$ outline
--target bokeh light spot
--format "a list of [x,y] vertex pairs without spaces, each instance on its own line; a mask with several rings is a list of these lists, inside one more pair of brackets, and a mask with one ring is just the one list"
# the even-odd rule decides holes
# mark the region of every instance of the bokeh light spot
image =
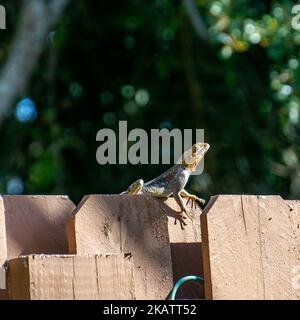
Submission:
[[133,97],[135,93],[135,88],[131,85],[124,85],[121,89],[121,93],[123,97],[129,99]]
[[33,121],[35,120],[37,116],[37,112],[35,104],[30,98],[24,98],[17,104],[15,112],[15,115],[19,122],[26,122]]
[[299,116],[299,111],[298,106],[296,107],[292,107],[289,111],[289,119],[290,123],[295,124],[299,123],[298,122]]
[[145,89],[140,89],[136,92],[135,99],[136,103],[140,106],[144,106],[147,105],[150,99],[150,96],[147,90]]
[[82,86],[80,86],[82,85],[76,82],[72,82],[74,83],[71,83],[69,87],[69,91],[72,96],[76,98],[80,98],[78,97],[82,96],[83,90]]
[[289,60],[288,63],[288,64],[291,69],[295,69],[298,68],[299,64],[298,60],[294,58],[293,58]]
[[252,33],[249,38],[252,43],[255,44],[259,43],[261,39],[261,35],[257,32],[253,33]]
[[224,46],[221,51],[221,54],[222,58],[227,59],[229,59],[231,56],[233,52],[232,48],[229,46]]
[[220,2],[213,2],[210,8],[210,13],[215,16],[217,16],[221,14],[222,10],[222,6]]
[[110,126],[116,123],[116,117],[114,113],[110,112],[106,112],[103,116],[103,120],[104,124]]
[[292,87],[289,85],[286,84],[282,86],[279,93],[283,95],[284,96],[289,96],[292,92]]
[[255,26],[251,23],[247,23],[245,26],[245,31],[247,34],[251,34],[255,32]]
[[9,179],[7,183],[7,193],[11,195],[15,195],[22,194],[24,190],[24,187],[23,182],[20,178],[16,177]]
[[283,9],[280,7],[275,7],[273,11],[275,17],[279,19],[283,17],[284,13]]
[[132,101],[128,101],[130,102],[125,103],[124,108],[125,112],[131,115],[136,114],[138,110],[136,103]]
[[172,122],[167,120],[165,121],[164,121],[159,124],[159,128],[162,129],[166,129],[171,130],[173,127],[172,123],[170,123]]

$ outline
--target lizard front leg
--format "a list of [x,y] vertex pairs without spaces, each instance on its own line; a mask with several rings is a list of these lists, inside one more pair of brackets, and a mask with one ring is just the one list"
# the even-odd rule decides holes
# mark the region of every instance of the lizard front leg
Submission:
[[183,197],[193,200],[197,201],[204,205],[206,202],[205,200],[200,198],[195,195],[193,195],[189,193],[184,189],[182,189],[180,193],[182,197]]
[[173,193],[173,196],[176,202],[177,202],[181,209],[181,211],[185,213],[187,217],[189,217],[192,221],[193,219],[193,218],[191,214],[187,212],[187,209],[180,194],[181,193],[180,191],[178,192]]

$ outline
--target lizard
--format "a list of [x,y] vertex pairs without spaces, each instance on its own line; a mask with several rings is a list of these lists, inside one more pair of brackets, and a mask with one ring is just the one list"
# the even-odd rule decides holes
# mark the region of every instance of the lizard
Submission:
[[194,172],[207,151],[211,146],[207,143],[195,143],[188,151],[184,152],[179,162],[159,176],[148,182],[144,183],[143,179],[139,179],[130,185],[127,190],[121,193],[122,194],[136,195],[139,194],[146,194],[155,197],[162,197],[166,198],[173,196],[175,200],[181,209],[180,218],[183,219],[183,213],[192,220],[193,218],[191,214],[187,212],[187,208],[183,201],[183,198],[188,198],[188,200],[197,201],[204,205],[206,200],[197,197],[197,196],[189,193],[184,189],[192,172]]

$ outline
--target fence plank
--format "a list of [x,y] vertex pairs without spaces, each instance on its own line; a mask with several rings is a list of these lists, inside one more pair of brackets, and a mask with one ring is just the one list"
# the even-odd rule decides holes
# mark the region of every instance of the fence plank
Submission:
[[[175,211],[180,212],[180,208],[174,200],[173,198],[168,198],[165,203],[169,209],[168,220],[168,229],[170,241],[172,260],[174,282],[187,275],[192,275],[203,276],[202,245],[200,222],[200,215],[202,211],[199,205],[191,202],[187,205],[188,210],[194,217],[194,221],[186,220],[186,225],[183,230],[179,225],[174,223],[174,218],[170,214]],[[204,287],[202,283],[194,282],[188,282],[183,285],[178,292],[177,298],[182,299],[204,299]]]
[[145,196],[117,195],[91,195],[85,197],[75,211],[73,217],[68,224],[70,244],[70,250],[75,254],[82,254],[112,252],[117,253],[121,252],[126,253],[132,253],[134,262],[135,284],[136,295],[137,299],[165,299],[172,287],[173,283],[171,257],[168,230],[168,222],[166,214],[159,201]]
[[78,256],[70,255],[40,255],[22,256],[8,261],[8,282],[10,299],[15,300],[90,300],[109,299],[113,300],[124,299],[135,299],[134,285],[132,272],[133,268],[130,259],[122,254],[115,255],[111,254],[103,254],[101,255]]
[[[66,229],[65,225],[67,220],[75,208],[75,205],[65,196],[5,196],[0,196],[0,268],[4,264],[7,259],[18,257],[19,255],[36,254],[40,253],[49,254],[63,254],[68,253],[68,242]],[[7,298],[7,292],[0,290],[0,298]]]
[[293,285],[293,275],[292,271],[295,266],[300,265],[300,232],[299,225],[300,221],[299,206],[295,210],[295,204],[284,200],[278,196],[214,196],[210,203],[201,216],[201,222],[203,246],[203,256],[205,281],[205,293],[207,299],[300,299],[300,290]]

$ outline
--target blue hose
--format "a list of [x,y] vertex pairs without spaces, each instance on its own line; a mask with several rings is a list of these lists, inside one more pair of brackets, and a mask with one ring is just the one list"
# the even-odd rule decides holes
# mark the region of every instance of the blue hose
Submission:
[[186,276],[179,279],[175,284],[171,292],[170,296],[170,300],[174,300],[176,299],[176,295],[178,290],[182,284],[188,281],[197,281],[202,283],[204,280],[204,278],[199,276],[189,275],[191,276]]

